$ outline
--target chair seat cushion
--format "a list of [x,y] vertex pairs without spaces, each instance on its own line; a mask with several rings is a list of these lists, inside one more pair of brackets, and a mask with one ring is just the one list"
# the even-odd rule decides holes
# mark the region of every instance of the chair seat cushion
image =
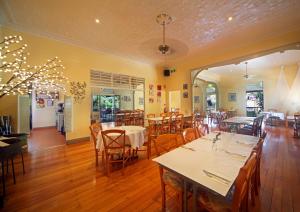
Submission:
[[109,156],[111,160],[122,160],[124,156],[125,159],[126,158],[130,156],[130,150],[129,147],[126,151],[125,149],[125,154],[123,155],[122,149],[121,151],[120,149],[114,150],[110,150],[109,152]]

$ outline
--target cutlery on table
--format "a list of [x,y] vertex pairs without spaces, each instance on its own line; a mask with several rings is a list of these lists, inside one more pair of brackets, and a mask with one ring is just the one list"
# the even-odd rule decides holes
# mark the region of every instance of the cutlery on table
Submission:
[[203,171],[208,177],[213,178],[219,181],[228,185],[231,181],[214,173],[207,171],[208,170],[203,170]]
[[194,151],[196,150],[190,147],[182,146],[180,147],[188,150]]
[[231,152],[227,150],[225,150],[226,153],[231,155],[238,156],[242,158],[246,158],[246,156],[238,153]]

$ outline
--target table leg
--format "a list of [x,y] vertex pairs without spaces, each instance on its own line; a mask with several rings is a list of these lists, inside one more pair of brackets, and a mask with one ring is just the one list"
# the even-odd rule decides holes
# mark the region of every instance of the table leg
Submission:
[[193,209],[192,207],[193,212],[196,212],[197,210],[197,206],[196,202],[197,196],[197,187],[194,183],[193,185],[193,191],[192,189],[193,193],[192,201],[192,205]]
[[188,202],[187,195],[187,183],[184,179],[184,187],[183,202],[183,208],[184,206],[183,211],[186,212],[187,212],[187,200]]

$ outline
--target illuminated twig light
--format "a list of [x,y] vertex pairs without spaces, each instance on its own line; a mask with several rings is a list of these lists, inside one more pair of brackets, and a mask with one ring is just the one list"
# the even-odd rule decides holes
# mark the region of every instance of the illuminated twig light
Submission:
[[11,95],[9,94],[17,95],[15,94],[21,95],[30,94],[34,90],[38,93],[50,94],[50,92],[56,91],[60,91],[65,92],[65,84],[68,80],[64,75],[62,71],[64,67],[61,62],[57,57],[48,60],[45,64],[38,66],[33,66],[27,65],[27,56],[30,54],[26,52],[27,44],[21,44],[22,40],[22,36],[6,36],[3,41],[0,42],[0,98],[6,95]]

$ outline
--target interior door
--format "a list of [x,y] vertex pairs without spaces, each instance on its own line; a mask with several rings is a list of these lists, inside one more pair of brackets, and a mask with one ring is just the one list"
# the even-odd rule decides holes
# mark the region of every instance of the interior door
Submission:
[[30,97],[27,95],[21,95],[23,96],[18,96],[18,133],[30,133]]

